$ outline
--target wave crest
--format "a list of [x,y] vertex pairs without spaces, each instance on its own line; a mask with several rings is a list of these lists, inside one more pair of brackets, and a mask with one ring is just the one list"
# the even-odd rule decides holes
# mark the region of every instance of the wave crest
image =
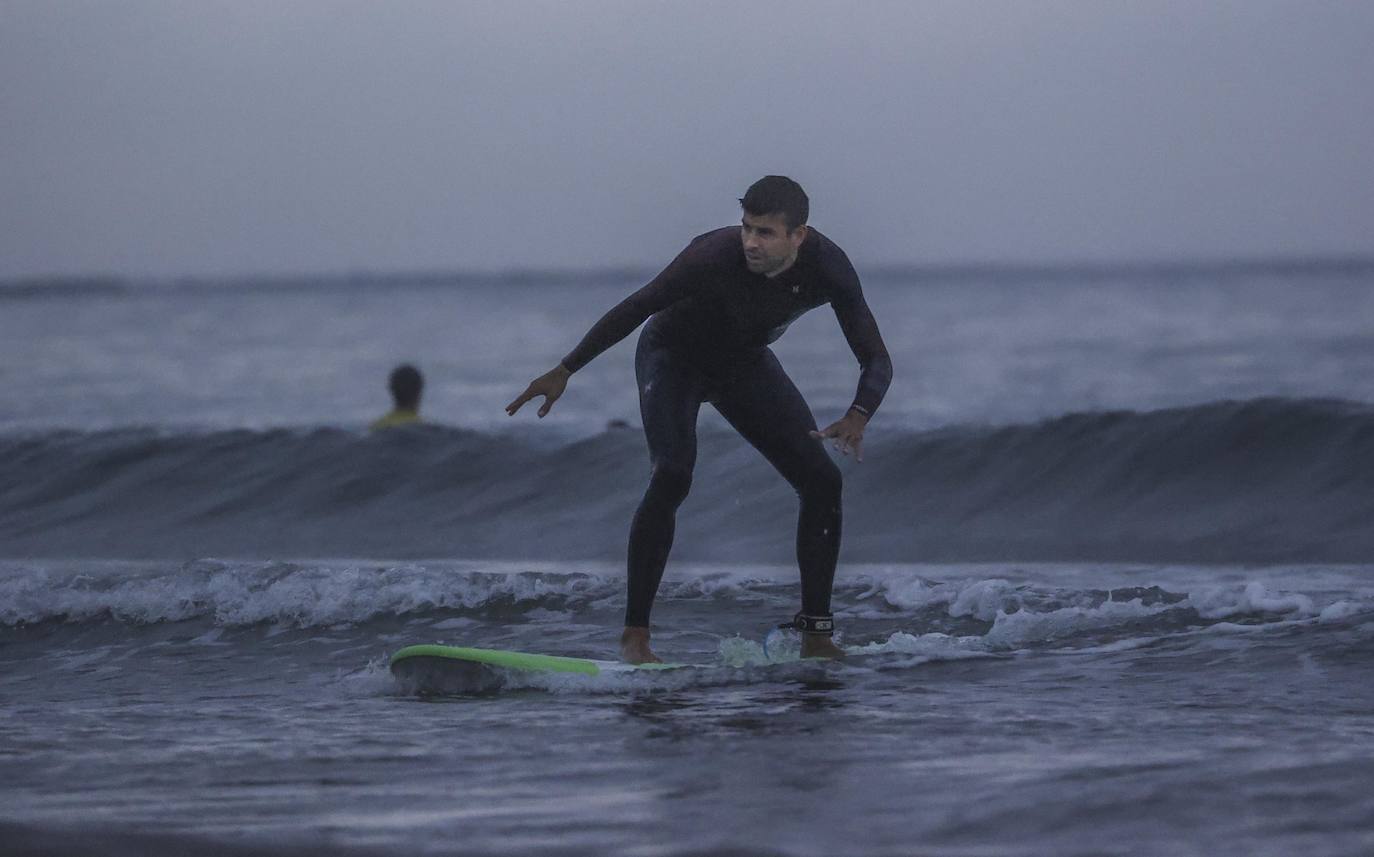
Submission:
[[[366,435],[334,429],[173,433],[137,430],[0,437],[0,556],[147,558],[313,556],[610,559],[623,557],[625,533],[647,477],[647,458],[639,432],[616,430],[568,444],[533,443],[506,435],[430,427]],[[866,465],[844,462],[846,484],[845,560],[867,562],[1000,561],[1284,562],[1362,562],[1374,550],[1374,407],[1342,401],[1265,399],[1145,412],[1096,412],[1004,427],[953,427],[927,432],[870,432]],[[789,562],[797,503],[789,487],[738,436],[704,430],[694,487],[679,516],[674,558],[724,562]]]

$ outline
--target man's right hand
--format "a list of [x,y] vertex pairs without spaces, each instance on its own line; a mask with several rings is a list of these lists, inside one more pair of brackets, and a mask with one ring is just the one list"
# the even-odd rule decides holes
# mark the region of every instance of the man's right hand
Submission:
[[560,363],[555,368],[531,381],[524,392],[506,407],[508,415],[514,415],[526,402],[537,396],[544,396],[545,400],[537,414],[542,419],[564,392],[571,373]]

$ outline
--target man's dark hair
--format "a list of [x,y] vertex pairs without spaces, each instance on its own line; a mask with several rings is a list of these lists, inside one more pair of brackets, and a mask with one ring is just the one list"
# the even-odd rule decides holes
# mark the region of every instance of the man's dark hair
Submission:
[[749,187],[744,197],[739,200],[743,210],[748,214],[759,217],[778,214],[782,216],[789,232],[805,224],[809,216],[809,199],[799,184],[785,176],[770,175],[759,180]]
[[423,386],[423,379],[421,373],[413,365],[405,364],[394,369],[390,375],[388,386],[398,409],[417,410],[419,403]]

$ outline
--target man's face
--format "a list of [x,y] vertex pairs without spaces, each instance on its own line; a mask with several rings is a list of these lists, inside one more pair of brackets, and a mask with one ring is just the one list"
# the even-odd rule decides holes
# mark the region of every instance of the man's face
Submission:
[[789,232],[782,214],[754,215],[744,212],[742,219],[742,229],[741,234],[747,267],[751,272],[772,275],[786,269],[794,260],[807,231],[804,225]]

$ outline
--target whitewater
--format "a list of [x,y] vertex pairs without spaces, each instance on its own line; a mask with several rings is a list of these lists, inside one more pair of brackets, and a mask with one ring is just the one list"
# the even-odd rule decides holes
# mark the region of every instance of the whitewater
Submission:
[[[895,381],[858,462],[843,458],[846,519],[834,610],[848,662],[802,662],[772,627],[796,611],[795,496],[759,457],[704,408],[698,469],[654,615],[656,650],[693,670],[629,676],[515,676],[493,693],[418,697],[388,675],[389,654],[417,642],[611,658],[624,607],[623,542],[647,472],[627,341],[578,374],[548,420],[509,420],[501,407],[560,356],[640,275],[301,279],[0,285],[0,852],[21,854],[934,855],[1363,855],[1374,851],[1374,311],[1374,265],[1349,263],[877,272],[864,285],[894,357]],[[800,319],[775,348],[823,423],[844,411],[858,373],[825,308]],[[426,372],[425,426],[372,434],[365,425],[386,409],[385,374],[403,360]]]

